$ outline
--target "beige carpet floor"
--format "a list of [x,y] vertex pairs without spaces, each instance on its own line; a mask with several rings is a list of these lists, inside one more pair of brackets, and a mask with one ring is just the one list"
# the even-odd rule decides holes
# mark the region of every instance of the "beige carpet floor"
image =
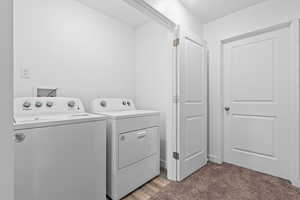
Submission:
[[219,165],[211,163],[204,167],[182,182],[181,183],[171,182],[159,192],[152,196],[151,200],[300,200],[300,190],[293,186],[287,181],[276,177],[270,176],[250,170],[227,164]]

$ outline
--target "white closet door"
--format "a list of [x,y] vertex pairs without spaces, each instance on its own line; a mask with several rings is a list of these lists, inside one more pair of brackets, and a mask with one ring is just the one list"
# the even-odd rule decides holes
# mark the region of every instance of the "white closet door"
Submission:
[[178,145],[179,159],[177,165],[177,179],[180,181],[199,169],[207,163],[207,79],[206,48],[205,44],[194,36],[186,35],[181,36],[179,47],[180,56],[179,77],[179,91],[178,114],[179,118]]
[[224,161],[255,170],[284,178],[290,178],[291,166],[291,134],[289,117],[290,113],[291,87],[289,80],[291,76],[290,49],[290,35],[289,28],[282,29],[259,34],[242,39],[235,40],[224,45],[224,107],[224,146],[225,150]]

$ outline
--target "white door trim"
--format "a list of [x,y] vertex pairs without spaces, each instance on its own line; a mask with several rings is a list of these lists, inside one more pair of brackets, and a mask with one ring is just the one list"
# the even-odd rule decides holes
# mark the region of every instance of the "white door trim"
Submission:
[[[173,152],[177,152],[177,117],[176,104],[172,103],[172,114],[171,112],[172,119],[172,130],[166,133],[166,144],[167,148],[166,153],[166,163],[164,164],[167,169],[167,175],[168,179],[175,181],[177,180],[177,169],[176,160],[172,158]],[[158,11],[146,2],[143,0],[123,0],[133,7],[152,18],[153,20],[167,28],[174,36],[174,41],[178,37],[179,31],[179,26],[174,22],[164,15]],[[172,96],[168,97],[171,99],[177,95],[177,62],[178,64],[177,48],[174,48],[172,44],[170,44],[170,48],[173,53],[172,74],[172,83],[173,87]],[[161,163],[165,163],[162,160]]]
[[[166,160],[167,176],[169,180],[177,181],[177,161],[173,157],[173,152],[177,152],[178,144],[178,124],[177,120],[178,120],[177,112],[178,108],[177,107],[177,103],[172,103],[172,130],[166,134],[166,143],[167,147],[166,154],[167,152]],[[165,27],[170,30],[170,32],[174,34],[174,39],[175,39],[180,37],[180,26],[158,11],[146,2],[143,0],[123,0],[133,7],[139,10],[147,15],[157,22]],[[179,73],[178,69],[180,62],[179,54],[179,50],[176,46],[175,49],[170,43],[170,47],[172,47],[173,54],[172,81],[173,89],[171,98],[177,97],[178,91],[178,77]],[[190,32],[186,32],[191,36],[198,38],[196,34]],[[206,41],[201,42],[206,45]]]
[[294,152],[292,156],[294,161],[292,168],[293,170],[293,176],[291,180],[292,184],[298,187],[300,187],[300,157],[299,159],[300,153],[300,127],[299,123],[300,115],[300,106],[299,108],[300,102],[300,87],[300,52],[300,20],[296,19],[291,22],[291,35],[292,41],[291,39],[292,56],[293,74],[294,74],[292,82],[294,82],[293,87],[292,85],[294,92],[294,109],[292,114],[293,118],[293,122],[292,124],[294,131],[293,138],[294,144],[292,144],[293,152]]
[[[220,80],[221,88],[221,96],[222,100],[221,103],[220,108],[223,112],[224,102],[224,44],[236,40],[253,36],[267,32],[281,29],[286,27],[290,28],[290,32],[292,35],[291,43],[292,49],[292,62],[293,74],[295,75],[291,81],[291,86],[294,92],[291,104],[295,109],[291,111],[292,119],[291,124],[293,128],[293,139],[292,150],[291,155],[294,161],[293,166],[292,178],[291,179],[292,184],[300,187],[300,162],[299,158],[300,154],[300,150],[299,122],[300,117],[299,98],[300,69],[299,71],[300,64],[299,57],[300,57],[299,44],[300,41],[299,36],[300,30],[299,19],[294,20],[257,30],[225,39],[220,41],[221,59],[221,82]],[[221,132],[219,140],[219,147],[221,151],[220,158],[214,159],[219,163],[224,163],[224,117],[222,111],[221,117],[222,115],[221,128]]]
[[145,1],[143,0],[123,0],[132,6],[133,7],[140,11],[144,14],[150,17],[155,21],[159,23],[171,31],[175,33],[176,33],[177,28],[177,24],[164,15],[158,11]]

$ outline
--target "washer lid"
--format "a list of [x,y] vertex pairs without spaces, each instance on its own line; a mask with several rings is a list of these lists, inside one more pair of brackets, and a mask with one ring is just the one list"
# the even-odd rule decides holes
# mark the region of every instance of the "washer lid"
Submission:
[[119,119],[132,118],[137,117],[150,116],[157,115],[157,117],[160,113],[158,111],[142,110],[130,110],[126,111],[117,111],[103,112],[98,114],[104,115],[111,119]]
[[102,121],[107,119],[107,117],[103,115],[98,115],[86,113],[78,113],[74,114],[61,114],[53,115],[55,114],[49,115],[35,115],[18,117],[14,117],[14,130],[28,129],[35,128],[54,126],[80,123],[98,121]]

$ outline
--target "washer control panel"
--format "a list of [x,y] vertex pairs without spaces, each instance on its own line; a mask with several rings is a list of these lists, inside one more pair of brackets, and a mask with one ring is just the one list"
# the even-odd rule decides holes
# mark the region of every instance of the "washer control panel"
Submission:
[[39,114],[53,114],[58,113],[56,114],[73,113],[80,113],[85,112],[85,110],[82,103],[80,99],[74,98],[49,97],[24,97],[22,98],[15,98],[14,103],[14,114],[17,115]]
[[92,103],[91,108],[92,106],[92,110],[95,110],[100,113],[102,112],[113,111],[122,111],[131,110],[135,110],[135,106],[132,100],[131,99],[113,98],[98,98],[100,99],[95,99]]

